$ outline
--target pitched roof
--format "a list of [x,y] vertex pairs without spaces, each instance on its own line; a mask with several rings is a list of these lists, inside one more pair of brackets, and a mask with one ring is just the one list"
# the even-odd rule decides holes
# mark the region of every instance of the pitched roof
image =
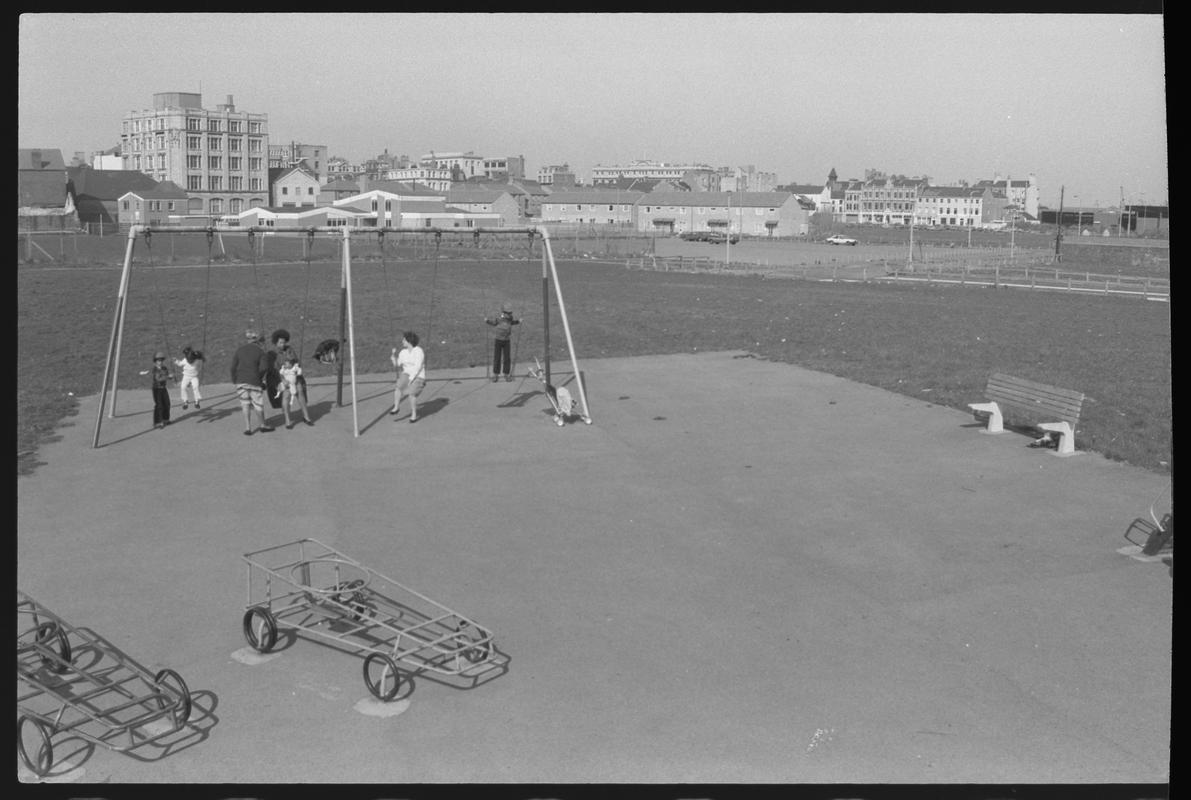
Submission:
[[305,166],[305,160],[303,159],[297,164],[290,167],[274,168],[270,168],[269,173],[269,178],[270,182],[274,182],[288,176],[292,173],[299,173],[304,175],[310,179],[317,181],[318,177],[312,170]]
[[781,191],[787,191],[794,194],[821,194],[824,188],[824,185],[810,185],[790,184],[785,186],[781,187]]
[[154,187],[146,190],[131,190],[125,194],[131,193],[144,199],[176,199],[186,200],[189,196],[186,190],[171,181],[166,180],[156,184]]
[[43,148],[45,149],[18,149],[18,170],[64,170],[65,166],[62,154],[60,149]]
[[359,188],[357,184],[348,180],[340,178],[332,181],[322,187],[322,191],[344,192],[343,191],[359,192]]
[[[646,194],[641,191],[619,191],[603,189],[584,191],[562,191],[554,192],[542,202],[546,204],[631,204],[636,202]],[[687,193],[682,193],[685,198]]]
[[369,182],[367,191],[377,190],[404,196],[419,195],[439,197],[444,197],[444,192],[433,190],[423,185],[399,181],[378,181]]
[[63,175],[55,171],[45,170],[18,170],[18,208],[40,207],[53,208],[65,206],[67,194],[67,184]]
[[478,188],[466,187],[464,188],[452,188],[445,193],[447,203],[492,203],[511,193],[502,188],[492,187]]
[[76,196],[89,196],[97,199],[114,201],[130,191],[142,192],[152,190],[158,184],[154,179],[142,172],[134,170],[100,170],[84,167],[67,167],[66,172],[74,183]]
[[934,196],[941,197],[961,198],[966,197],[978,197],[983,196],[985,188],[955,187],[937,186],[935,187],[925,187],[922,192],[921,197],[930,197]]
[[652,206],[656,205],[708,207],[724,206],[743,207],[778,207],[786,203],[793,195],[785,192],[654,192],[642,198],[641,203]]

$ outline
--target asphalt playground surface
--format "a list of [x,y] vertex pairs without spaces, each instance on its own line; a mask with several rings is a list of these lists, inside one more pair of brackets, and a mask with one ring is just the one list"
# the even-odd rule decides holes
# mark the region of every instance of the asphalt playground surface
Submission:
[[[1170,502],[1170,478],[1083,453],[1067,458],[1029,447],[1022,434],[983,435],[969,414],[800,368],[730,352],[582,361],[593,424],[554,425],[540,384],[528,378],[493,384],[478,370],[430,371],[418,425],[390,417],[391,377],[365,375],[358,383],[360,436],[354,436],[350,385],[339,408],[332,377],[314,373],[309,391],[315,426],[276,431],[247,437],[229,384],[207,384],[202,411],[174,409],[173,424],[155,432],[148,390],[120,390],[115,418],[103,417],[99,448],[91,448],[99,397],[85,397],[32,476],[18,478],[17,587],[76,626],[92,630],[153,672],[168,666],[184,676],[195,702],[189,722],[168,744],[121,753],[62,737],[48,783],[1167,783],[1170,769],[1173,566],[1132,556],[1123,533],[1158,497]],[[387,705],[371,699],[361,677],[362,657],[299,635],[264,657],[249,649],[240,629],[246,602],[246,552],[308,537],[320,540],[488,627],[506,666],[502,674],[467,689],[416,676],[410,693]],[[579,398],[568,364],[554,364],[555,378]],[[18,761],[18,780],[36,780]]]

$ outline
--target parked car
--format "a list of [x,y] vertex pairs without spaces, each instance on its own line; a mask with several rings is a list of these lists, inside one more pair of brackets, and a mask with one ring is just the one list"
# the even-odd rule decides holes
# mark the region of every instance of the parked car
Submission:
[[708,235],[708,231],[688,231],[680,234],[680,239],[687,241],[705,241]]
[[857,240],[837,234],[827,237],[826,242],[833,245],[849,245],[853,246],[857,245]]
[[730,235],[723,232],[713,231],[715,232],[708,232],[704,241],[715,244],[722,244],[726,242],[731,244],[735,244],[739,242],[739,235],[734,233]]

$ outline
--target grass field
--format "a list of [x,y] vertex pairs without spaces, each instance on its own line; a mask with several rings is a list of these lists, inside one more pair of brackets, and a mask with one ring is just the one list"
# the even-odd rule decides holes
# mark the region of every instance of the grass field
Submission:
[[[1171,344],[1169,304],[1132,299],[962,287],[841,284],[745,277],[630,271],[617,264],[559,262],[560,277],[579,359],[738,349],[883,388],[930,403],[961,409],[980,399],[988,374],[997,370],[1087,393],[1076,447],[1155,471],[1171,470]],[[185,343],[207,349],[206,382],[227,382],[230,357],[249,324],[264,331],[288,327],[312,377],[332,374],[309,357],[318,341],[338,334],[340,266],[329,256],[326,261],[277,263],[152,266],[138,262],[133,271],[119,387],[148,390],[147,378],[136,374],[149,366],[154,349],[166,349],[175,358]],[[496,261],[353,262],[353,279],[358,371],[389,372],[388,354],[405,328],[422,334],[430,369],[483,365],[488,357],[488,329],[481,320],[509,299],[525,319],[513,344],[519,364],[543,354],[540,265],[536,259]],[[37,449],[77,407],[75,397],[99,392],[120,274],[114,266],[18,267],[18,474],[31,474],[38,464]],[[566,349],[556,309],[551,310],[551,358],[564,359]],[[723,403],[727,414],[741,398],[708,398]]]

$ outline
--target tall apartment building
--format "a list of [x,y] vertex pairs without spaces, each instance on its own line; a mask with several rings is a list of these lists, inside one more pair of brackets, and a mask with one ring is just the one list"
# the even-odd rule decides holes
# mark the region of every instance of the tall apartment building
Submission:
[[485,174],[483,166],[484,158],[469,151],[465,153],[457,152],[449,152],[437,153],[432,150],[429,154],[423,154],[419,160],[419,165],[424,167],[449,170],[454,180],[468,180]]
[[268,205],[268,158],[269,154],[267,114],[236,111],[231,94],[213,110],[203,108],[201,94],[180,92],[154,93],[152,109],[127,112],[124,117],[120,149],[125,169],[141,171],[158,181],[169,180],[186,190],[188,198],[185,214],[206,216],[240,212],[255,205]]
[[285,144],[273,144],[268,147],[270,168],[286,168],[298,166],[301,161],[305,160],[307,169],[314,174],[321,184],[328,182],[328,151],[325,145],[292,142]]
[[561,189],[574,187],[576,183],[575,174],[566,163],[562,165],[552,165],[539,167],[537,182],[544,186],[552,186]]
[[597,165],[592,168],[592,186],[609,185],[616,184],[619,178],[636,178],[678,181],[702,174],[719,175],[710,166],[703,164],[678,165],[646,160],[636,160],[627,165],[613,165],[609,166]]
[[494,180],[521,180],[525,178],[525,159],[523,155],[498,158],[483,158],[483,170],[485,177]]

